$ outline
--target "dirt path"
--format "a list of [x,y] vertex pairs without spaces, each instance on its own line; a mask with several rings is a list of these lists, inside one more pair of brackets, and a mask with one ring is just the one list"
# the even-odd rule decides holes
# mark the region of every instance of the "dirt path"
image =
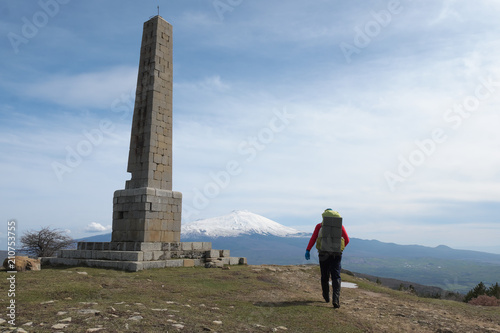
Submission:
[[[396,297],[389,294],[369,291],[362,289],[354,289],[342,288],[341,295],[341,308],[337,311],[359,323],[369,332],[407,332],[460,333],[471,332],[480,333],[485,332],[492,333],[496,332],[500,333],[500,323],[492,321],[489,316],[481,315],[481,308],[469,306],[465,306],[452,302],[444,304],[414,297]],[[300,300],[307,304],[306,299],[313,301],[308,305],[331,307],[331,304],[324,303],[321,294],[319,272],[310,266],[262,266],[255,269],[263,269],[272,271],[272,276],[278,279],[287,286],[286,291],[278,291],[273,295],[259,295],[258,298],[268,297],[269,301],[286,298]],[[494,311],[500,312],[500,308],[496,307]]]

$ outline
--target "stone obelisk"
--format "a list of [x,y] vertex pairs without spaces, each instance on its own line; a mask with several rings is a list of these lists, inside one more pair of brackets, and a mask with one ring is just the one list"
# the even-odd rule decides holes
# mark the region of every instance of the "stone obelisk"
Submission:
[[160,16],[156,16],[144,23],[134,111],[127,171],[131,173],[131,179],[127,181],[125,190],[117,190],[114,195],[112,242],[180,242],[182,199],[181,192],[172,192],[172,92],[173,88],[172,43],[172,26]]
[[127,182],[124,190],[115,191],[113,202],[113,229],[111,242],[79,242],[76,250],[60,250],[57,257],[42,258],[43,264],[100,267],[132,271],[155,268],[200,266],[217,267],[228,265],[246,264],[246,258],[230,257],[230,250],[213,250],[211,242],[180,242],[182,199],[181,192],[172,192],[172,26],[158,15],[144,23],[136,96],[129,153],[128,170],[131,174],[131,179]]

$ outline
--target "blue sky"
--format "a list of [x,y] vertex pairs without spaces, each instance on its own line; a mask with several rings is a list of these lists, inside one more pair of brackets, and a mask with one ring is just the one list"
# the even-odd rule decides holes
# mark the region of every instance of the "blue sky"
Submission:
[[440,245],[500,253],[500,157],[499,110],[500,98],[500,24],[500,4],[495,1],[298,1],[242,0],[104,1],[51,0],[29,1],[10,0],[0,2],[0,161],[1,179],[0,220],[5,222],[0,241],[4,248],[8,219],[17,219],[18,234],[45,226],[64,229],[77,238],[111,231],[113,191],[123,188],[129,177],[126,167],[143,22],[155,15],[160,2],[160,13],[174,28],[174,189],[183,193],[183,223],[226,214],[235,209],[245,209],[301,230],[312,232],[324,208],[330,207],[342,213],[348,233],[353,237],[405,244]]

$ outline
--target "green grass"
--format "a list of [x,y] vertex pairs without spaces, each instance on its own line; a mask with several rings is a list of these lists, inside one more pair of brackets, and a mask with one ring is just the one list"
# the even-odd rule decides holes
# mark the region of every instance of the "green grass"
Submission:
[[[488,322],[500,322],[500,308],[480,308],[458,302],[421,298],[411,294],[390,289],[366,280],[343,274],[343,281],[357,283],[360,289],[342,291],[342,300],[353,304],[336,310],[321,300],[319,281],[320,272],[317,266],[289,270],[285,267],[277,272],[265,267],[249,266],[232,266],[230,270],[197,268],[179,268],[150,270],[133,273],[84,267],[58,268],[44,268],[40,271],[18,273],[16,289],[17,319],[18,325],[33,321],[33,327],[22,327],[31,332],[53,332],[52,326],[64,318],[71,317],[71,321],[64,332],[84,332],[89,328],[104,327],[106,332],[175,332],[174,324],[183,323],[183,332],[205,332],[209,329],[219,332],[271,332],[273,328],[283,326],[288,328],[287,332],[375,332],[379,326],[362,313],[354,313],[354,309],[364,305],[356,303],[360,296],[370,292],[389,296],[395,302],[404,302],[411,305],[432,305],[432,308],[470,317],[484,318]],[[79,313],[85,309],[94,309],[99,311],[98,315]],[[0,294],[7,295],[7,283],[1,283]],[[139,315],[144,318],[138,321],[128,319]],[[213,322],[221,320],[222,326]],[[57,312],[66,312],[60,316]],[[0,318],[8,319],[1,314]],[[291,277],[295,280],[289,283]]]
[[[201,332],[208,328],[221,332],[264,332],[279,326],[285,326],[292,332],[363,332],[362,327],[348,322],[341,312],[336,313],[329,307],[307,295],[297,298],[275,278],[267,272],[256,272],[247,266],[234,266],[229,270],[197,268],[184,268],[149,270],[135,273],[89,268],[45,268],[37,272],[17,273],[17,323],[21,325],[32,321],[36,332],[52,332],[51,326],[67,316],[73,319],[64,332],[82,332],[82,327],[91,328],[100,325],[106,328],[106,332],[161,332],[172,331],[172,320],[184,323],[186,332]],[[81,309],[93,309],[101,311],[98,316],[78,313]],[[135,315],[140,315],[145,318],[138,322],[127,319]],[[6,294],[6,284],[1,284],[0,293]],[[222,325],[213,324],[214,319],[222,321]],[[61,310],[68,313],[61,316],[56,316]],[[168,309],[165,311],[156,311],[152,309]],[[77,274],[86,271],[87,275]],[[319,321],[314,318],[324,318]],[[264,328],[256,327],[261,324]]]

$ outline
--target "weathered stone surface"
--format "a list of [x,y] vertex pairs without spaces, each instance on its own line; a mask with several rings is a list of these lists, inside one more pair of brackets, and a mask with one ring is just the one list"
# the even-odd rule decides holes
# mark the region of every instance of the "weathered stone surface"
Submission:
[[194,267],[195,265],[195,263],[193,259],[184,259],[183,262],[183,266],[186,267]]
[[220,256],[220,251],[218,250],[213,250],[213,249],[209,251],[206,251],[206,258],[219,258]]
[[[173,88],[172,79],[173,74],[172,57],[172,26],[158,15],[144,23],[135,103],[128,166],[127,171],[132,174],[131,180],[127,182],[126,189],[132,189],[146,187],[164,190],[172,190],[172,92]],[[160,48],[168,52],[160,52]]]

